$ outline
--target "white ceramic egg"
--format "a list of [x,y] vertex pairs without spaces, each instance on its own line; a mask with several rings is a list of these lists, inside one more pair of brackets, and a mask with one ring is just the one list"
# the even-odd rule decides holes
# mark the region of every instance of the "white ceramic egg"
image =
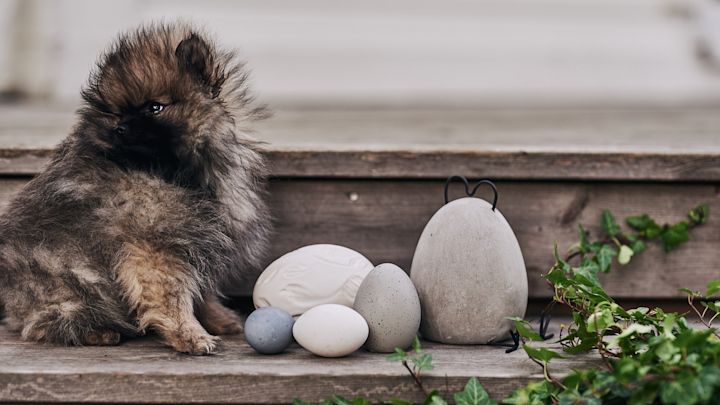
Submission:
[[293,337],[302,347],[316,355],[324,357],[340,357],[345,356],[359,349],[366,341],[369,331],[367,323],[361,315],[349,307],[335,304],[325,304],[310,309],[297,319],[293,327]]
[[256,308],[270,306],[280,308],[295,316],[300,315],[311,308],[324,304],[338,304],[352,307],[358,289],[364,278],[373,268],[373,264],[361,254],[351,249],[341,246],[329,244],[318,244],[303,247],[282,256],[268,266],[256,282],[253,293],[253,301]]

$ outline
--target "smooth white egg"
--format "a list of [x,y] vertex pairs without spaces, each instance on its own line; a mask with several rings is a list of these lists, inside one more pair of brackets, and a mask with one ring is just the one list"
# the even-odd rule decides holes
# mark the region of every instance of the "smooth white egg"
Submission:
[[297,319],[293,327],[293,335],[295,339],[302,347],[316,355],[324,357],[342,357],[358,350],[366,341],[369,331],[367,323],[361,315],[349,307],[335,304],[325,304],[310,309]]

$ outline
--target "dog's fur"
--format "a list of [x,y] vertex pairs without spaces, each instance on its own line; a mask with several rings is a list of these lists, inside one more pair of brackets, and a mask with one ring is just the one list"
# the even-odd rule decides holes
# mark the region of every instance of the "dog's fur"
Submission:
[[246,87],[246,73],[231,52],[222,52],[190,25],[148,25],[121,37],[101,59],[82,94],[85,103],[78,113],[80,120],[70,135],[60,144],[47,167],[20,192],[0,220],[0,300],[4,305],[8,325],[28,340],[71,345],[101,345],[118,343],[122,336],[134,336],[153,329],[175,350],[196,355],[216,352],[219,334],[240,332],[240,318],[218,302],[218,288],[225,280],[254,272],[260,264],[269,232],[269,215],[263,200],[266,170],[256,142],[244,137],[245,125],[262,114],[262,108],[254,108]]

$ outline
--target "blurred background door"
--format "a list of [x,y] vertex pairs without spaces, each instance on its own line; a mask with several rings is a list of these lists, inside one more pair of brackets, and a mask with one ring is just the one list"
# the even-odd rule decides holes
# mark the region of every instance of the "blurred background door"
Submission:
[[364,107],[495,107],[632,106],[714,104],[720,102],[720,77],[716,58],[720,50],[720,1],[616,0],[545,0],[419,1],[415,0],[342,2],[327,0],[292,1],[166,0],[121,1],[107,0],[0,0],[0,91],[5,97],[73,104],[79,101],[79,90],[98,55],[120,31],[148,21],[183,19],[195,22],[215,35],[221,45],[237,48],[252,68],[255,91],[275,108]]

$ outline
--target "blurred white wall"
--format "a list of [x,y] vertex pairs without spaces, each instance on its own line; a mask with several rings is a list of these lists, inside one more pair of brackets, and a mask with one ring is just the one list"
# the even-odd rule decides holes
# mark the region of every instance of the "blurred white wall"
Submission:
[[323,0],[192,1],[188,0],[0,0],[0,89],[18,90],[37,98],[76,103],[80,88],[98,54],[118,32],[145,21],[183,19],[193,20],[215,33],[220,43],[239,49],[253,71],[254,87],[264,100],[276,106],[377,105],[450,106],[626,105],[720,103],[720,77],[706,59],[698,57],[698,43],[714,44],[712,12],[719,10],[719,0],[676,1],[658,0],[399,0],[393,1],[369,0],[346,2]]

